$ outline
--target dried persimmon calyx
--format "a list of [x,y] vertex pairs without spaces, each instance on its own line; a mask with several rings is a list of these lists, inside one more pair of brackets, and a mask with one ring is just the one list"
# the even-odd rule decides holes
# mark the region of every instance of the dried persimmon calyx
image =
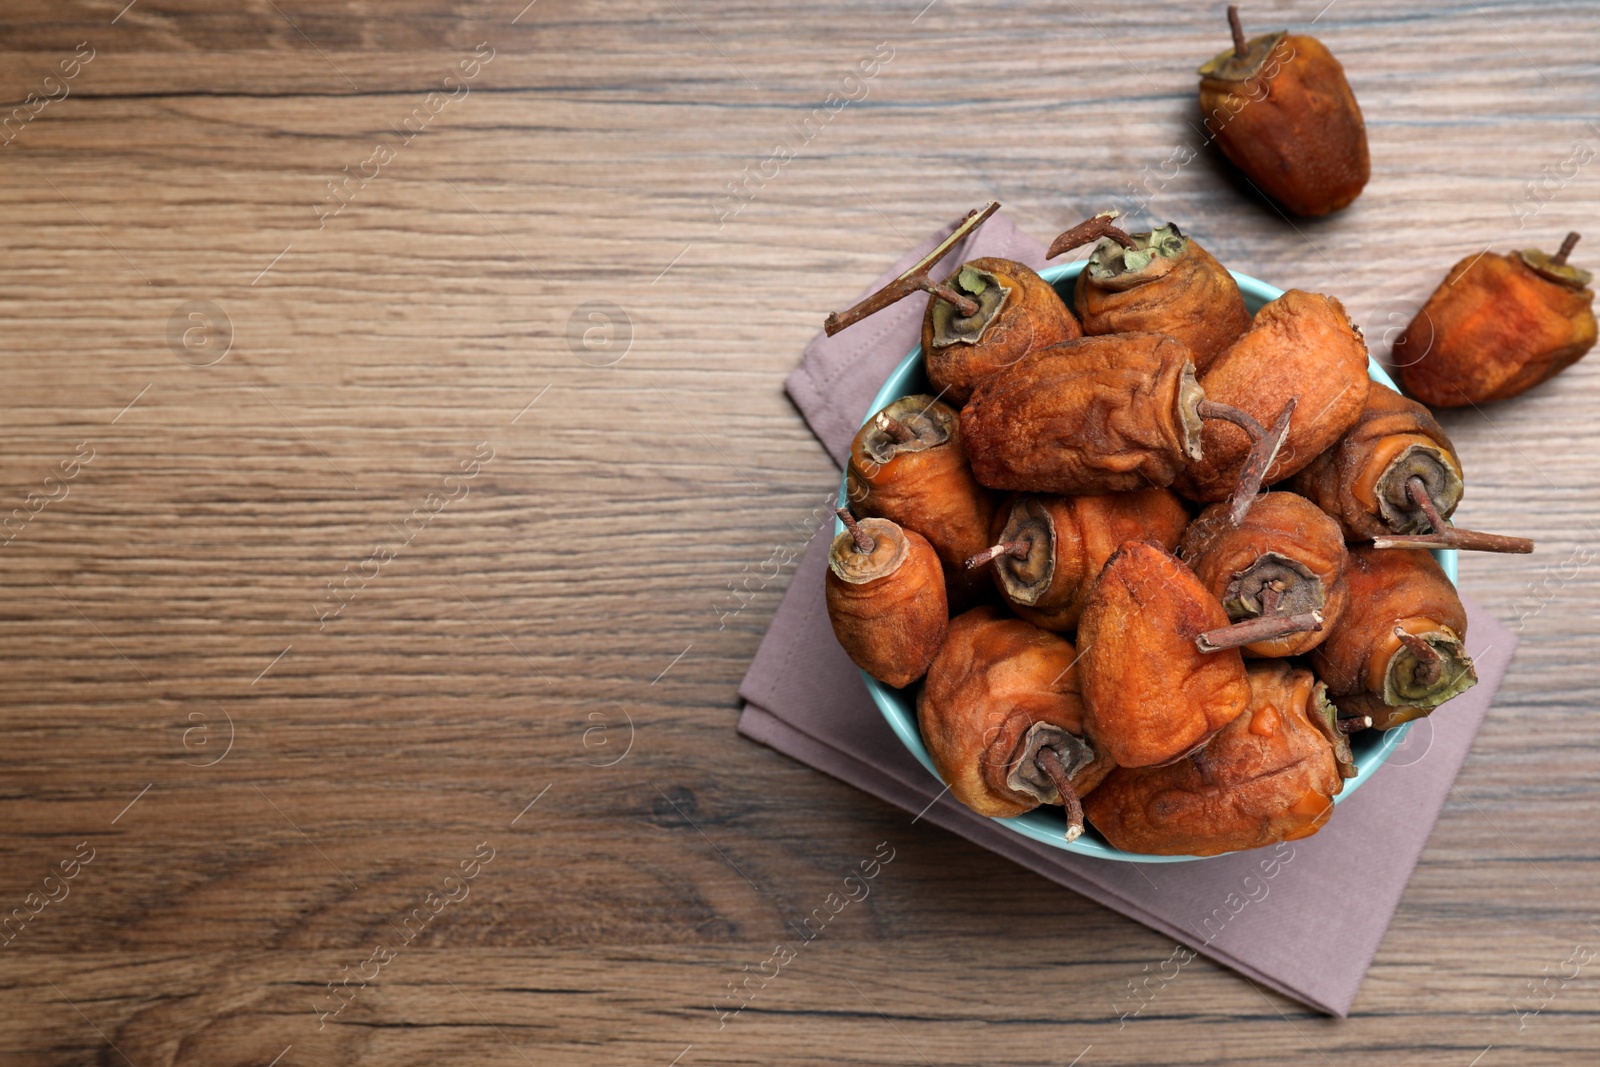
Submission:
[[1180,373],[1176,397],[1176,423],[1182,454],[1191,462],[1197,462],[1203,457],[1203,439],[1204,421],[1200,414],[1200,405],[1206,401],[1206,395],[1199,383],[1194,365],[1190,362],[1185,364]]
[[1135,246],[1128,247],[1113,241],[1102,241],[1090,256],[1084,270],[1095,283],[1106,289],[1118,291],[1136,287],[1168,273],[1187,250],[1188,239],[1175,223],[1170,222],[1148,233],[1130,235]]
[[[1220,81],[1244,83],[1258,78],[1264,65],[1288,35],[1286,30],[1244,38],[1235,7],[1229,9],[1229,17],[1234,33],[1235,46],[1231,51],[1220,53],[1200,67],[1199,74],[1204,78],[1213,78]],[[1208,126],[1212,123],[1208,117]]]
[[[1342,725],[1337,708],[1327,695],[1327,686],[1319,681],[1313,691],[1308,717],[1313,725],[1329,742],[1342,777],[1347,779],[1356,777],[1358,773],[1348,735],[1349,727]],[[1368,717],[1363,725],[1370,725],[1372,720]]]
[[1236,575],[1225,591],[1222,604],[1234,622],[1265,615],[1294,615],[1321,611],[1326,605],[1326,592],[1322,580],[1303,564],[1276,552],[1269,551],[1264,553],[1250,566]]
[[918,395],[899,398],[869,419],[869,429],[862,437],[863,450],[875,463],[886,464],[900,453],[923,451],[947,443],[956,427],[956,412],[944,405],[931,403],[928,397]]
[[1054,724],[1039,721],[1029,728],[1008,763],[1007,784],[1017,792],[1033,796],[1041,804],[1062,804],[1063,800],[1055,780],[1039,764],[1038,758],[1041,750],[1047,748],[1053,751],[1070,779],[1095,761],[1095,753],[1083,739]]
[[1419,633],[1409,632],[1403,623],[1394,628],[1393,634],[1399,645],[1389,658],[1384,670],[1381,697],[1384,703],[1391,706],[1435,707],[1471,688],[1478,680],[1473,661],[1467,653],[1462,640],[1448,627],[1429,628]]
[[[1452,456],[1433,442],[1415,439],[1397,439],[1388,447],[1374,450],[1372,464],[1383,463],[1381,472],[1374,480],[1372,493],[1380,515],[1389,528],[1397,533],[1439,532],[1433,530],[1424,510],[1416,505],[1409,483],[1412,478],[1421,478],[1424,491],[1441,515],[1448,516],[1455,509],[1465,491],[1463,477]],[[1363,479],[1358,479],[1355,487],[1359,493]]]
[[1026,497],[1016,502],[1000,535],[998,546],[1011,561],[995,570],[996,577],[1004,593],[1012,602],[1028,606],[1034,605],[1050,589],[1055,573],[1054,529],[1043,503],[1036,497]]
[[850,529],[835,538],[829,553],[829,568],[837,578],[853,585],[864,585],[897,572],[908,552],[908,542],[901,530],[889,521],[869,518],[850,524]]
[[994,274],[967,264],[945,283],[977,305],[977,312],[968,316],[949,300],[937,299],[931,301],[932,345],[941,349],[957,343],[977,344],[998,315],[1013,290]]
[[1569,264],[1566,260],[1577,240],[1577,234],[1570,234],[1557,254],[1552,255],[1537,249],[1523,249],[1515,253],[1527,267],[1546,280],[1577,290],[1585,289],[1593,280],[1592,272]]

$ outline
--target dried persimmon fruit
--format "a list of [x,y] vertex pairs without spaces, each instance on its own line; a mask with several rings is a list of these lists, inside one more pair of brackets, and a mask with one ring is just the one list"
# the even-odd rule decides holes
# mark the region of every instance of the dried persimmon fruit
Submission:
[[1346,578],[1350,598],[1343,613],[1311,656],[1314,668],[1337,702],[1363,692],[1375,695],[1387,707],[1429,710],[1472,687],[1478,680],[1473,662],[1464,645],[1468,619],[1459,595],[1439,564],[1426,552],[1399,552],[1358,545],[1350,547]]
[[1012,817],[1044,804],[1061,804],[1068,814],[1067,840],[1075,839],[1083,829],[1080,798],[1092,791],[1112,768],[1112,762],[1085,731],[1073,643],[992,607],[983,605],[950,621],[948,636],[930,669],[917,701],[919,728],[937,770],[958,800],[981,815]]
[[1199,99],[1207,129],[1222,151],[1256,189],[1288,211],[1303,216],[1321,216],[1350,204],[1360,193],[1370,177],[1369,150],[1362,113],[1337,58],[1315,37],[1283,31],[1246,39],[1236,6],[1227,11],[1235,46],[1200,67]]
[[1202,750],[1166,766],[1115,769],[1085,803],[1091,824],[1116,848],[1141,854],[1210,856],[1308,837],[1327,823],[1346,776],[1336,751],[1341,741],[1327,736],[1333,713],[1322,686],[1309,670],[1295,668],[1281,659],[1254,663],[1248,670],[1249,707],[1223,727]]
[[830,550],[825,599],[835,636],[853,662],[876,679],[899,689],[922,677],[944,641],[949,619],[942,565],[930,543],[919,534],[880,517],[855,520],[846,508],[837,512],[848,528],[834,539]]
[[1152,332],[1172,336],[1188,345],[1197,373],[1204,373],[1214,358],[1244,333],[1252,321],[1238,286],[1231,274],[1193,239],[1170,222],[1151,231],[1129,234],[1112,224],[1117,212],[1106,212],[1058,236],[1047,253],[1051,259],[1091,241],[1098,242],[1077,278],[1073,303],[1085,335]]
[[1230,625],[1222,605],[1181,561],[1157,546],[1131,540],[1115,552],[1097,578],[1079,624],[1080,672],[1088,731],[1120,767],[1143,767],[1172,762],[1200,747],[1248,706],[1249,690],[1244,663],[1236,648],[1204,654],[1195,645],[1201,635]]
[[931,396],[913,395],[894,401],[866,421],[853,440],[847,468],[847,491],[852,510],[861,515],[886,518],[923,535],[933,546],[946,567],[947,591],[956,599],[970,599],[985,583],[965,569],[965,560],[987,547],[995,510],[994,494],[974,480],[961,439],[957,411]]
[[1462,466],[1450,440],[1426,407],[1375,381],[1354,424],[1332,445],[1290,480],[1289,487],[1311,500],[1338,521],[1348,541],[1379,540],[1383,547],[1442,547],[1501,552],[1531,552],[1534,543],[1526,539],[1459,529],[1446,523],[1465,493]]
[[1170,485],[1203,459],[1202,433],[1223,422],[1248,444],[1228,471],[1237,514],[1249,505],[1292,426],[1293,396],[1282,406],[1272,430],[1264,429],[1251,413],[1209,397],[1196,378],[1188,347],[1174,338],[1151,332],[1082,337],[1036,352],[981,384],[961,412],[962,435],[977,481],[992,488],[1071,495],[1123,492]]
[[1591,273],[1566,262],[1580,235],[1571,232],[1555,256],[1533,248],[1504,254],[1485,252],[1458,262],[1393,345],[1393,358],[1407,392],[1435,408],[1475,405],[1514,396],[1558,374],[1584,356],[1595,345],[1597,331]]
[[1342,612],[1348,596],[1344,575],[1348,555],[1339,525],[1315,504],[1291,492],[1272,492],[1258,497],[1241,523],[1234,525],[1225,503],[1209,506],[1185,531],[1178,553],[1212,595],[1221,601],[1230,620],[1236,623],[1252,619],[1320,612],[1325,628],[1242,645],[1246,656],[1283,657],[1305,654],[1322,641]]
[[[1359,416],[1369,389],[1367,348],[1337,298],[1291,289],[1258,310],[1251,328],[1215,360],[1199,382],[1209,400],[1238,408],[1264,423],[1273,419],[1288,401],[1298,399],[1287,437],[1262,479],[1269,485],[1294,475],[1340,438]],[[1202,457],[1173,482],[1174,489],[1202,503],[1223,500],[1233,493],[1254,444],[1251,434],[1222,420],[1210,420],[1203,429]]]
[[1180,499],[1168,490],[1153,488],[1139,491],[1067,497],[1031,494],[1016,496],[1002,512],[1003,523],[994,545],[966,562],[974,568],[992,561],[994,581],[1005,601],[1019,616],[1052,631],[1070,631],[1077,626],[1095,579],[1116,549],[1128,540],[1152,540],[1169,550],[1175,548],[1191,518]]

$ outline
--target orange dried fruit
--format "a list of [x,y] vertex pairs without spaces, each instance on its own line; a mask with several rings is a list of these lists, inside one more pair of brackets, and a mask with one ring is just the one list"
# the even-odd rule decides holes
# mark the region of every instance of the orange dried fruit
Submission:
[[1276,660],[1253,663],[1248,671],[1249,707],[1221,728],[1204,748],[1167,766],[1115,769],[1085,803],[1089,821],[1116,848],[1142,854],[1209,856],[1307,837],[1325,825],[1333,810],[1333,797],[1341,792],[1345,776],[1337,750],[1344,740],[1337,730],[1329,737],[1334,709],[1327,701],[1323,687],[1309,671]]
[[950,621],[948,637],[930,669],[917,702],[919,727],[936,768],[957,799],[981,815],[1000,817],[1016,816],[1043,804],[1061,804],[1067,810],[1069,841],[1083,831],[1080,798],[1095,788],[1113,766],[1103,750],[1086,734],[1075,664],[1077,658],[1072,642],[1005,614],[993,606],[981,606]]
[[868,518],[857,522],[846,508],[837,512],[848,528],[836,537],[830,549],[825,600],[835,636],[854,663],[876,679],[894,687],[905,687],[923,676],[943,643],[948,626],[948,608],[940,560],[927,539],[886,519]]
[[1474,405],[1512,397],[1558,374],[1584,356],[1596,344],[1597,324],[1593,309],[1592,274],[1566,262],[1579,236],[1572,232],[1554,256],[1532,249],[1502,254],[1487,252],[1459,261],[1393,345],[1393,356],[1406,391],[1424,402],[1441,408]]
[[1207,129],[1226,156],[1258,190],[1292,214],[1322,216],[1350,204],[1360,193],[1370,177],[1370,159],[1363,117],[1340,63],[1317,38],[1283,31],[1245,39],[1236,5],[1227,9],[1235,47],[1214,57],[1200,68],[1199,98]]
[[1273,492],[1258,497],[1241,523],[1235,526],[1225,504],[1211,505],[1186,529],[1178,553],[1212,595],[1221,601],[1232,622],[1318,612],[1323,617],[1323,630],[1301,632],[1243,645],[1245,655],[1272,657],[1300,656],[1320,644],[1343,611],[1348,595],[1343,575],[1348,557],[1339,525],[1313,503],[1293,493]]
[[1389,708],[1411,707],[1428,711],[1477,683],[1476,670],[1464,644],[1467,626],[1466,611],[1452,583],[1437,562],[1427,552],[1394,552],[1367,546],[1351,546],[1346,574],[1350,598],[1344,612],[1312,655],[1312,665],[1337,702],[1364,692],[1374,695]]
[[1098,243],[1078,277],[1074,293],[1076,313],[1085,334],[1158,333],[1174,337],[1188,345],[1197,373],[1203,374],[1215,358],[1249,328],[1251,317],[1235,279],[1223,266],[1173,222],[1149,232],[1128,234],[1111,224],[1117,213],[1108,211],[1060,235],[1048,250],[1051,259],[1095,239]]
[[1071,497],[1019,495],[1002,512],[1003,523],[995,545],[967,561],[970,568],[992,561],[994,581],[1006,603],[1021,617],[1053,632],[1075,629],[1094,583],[1109,557],[1127,540],[1150,539],[1169,550],[1175,548],[1190,518],[1182,502],[1167,489],[1148,489],[1140,491]]

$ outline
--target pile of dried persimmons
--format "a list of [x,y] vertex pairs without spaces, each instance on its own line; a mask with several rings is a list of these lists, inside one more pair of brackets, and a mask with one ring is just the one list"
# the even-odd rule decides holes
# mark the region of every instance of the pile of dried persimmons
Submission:
[[[1429,548],[1529,552],[1531,541],[1460,529],[1447,522],[1464,494],[1463,469],[1449,439],[1424,405],[1368,378],[1366,343],[1336,298],[1292,289],[1251,315],[1230,272],[1174,224],[1129,234],[1103,213],[1059,236],[1049,256],[1094,245],[1068,304],[1031,268],[1002,258],[976,258],[937,282],[930,269],[999,206],[991,203],[897,281],[826,324],[831,334],[916,291],[929,292],[921,345],[930,395],[903,396],[869,418],[852,443],[843,531],[831,545],[826,601],[837,638],[860,668],[891,687],[914,686],[921,736],[952,794],[981,815],[1014,816],[1043,805],[1063,805],[1071,841],[1088,821],[1115,847],[1138,854],[1210,855],[1307,836],[1325,824],[1346,778],[1356,774],[1348,735],[1419,718],[1476,683],[1461,600]],[[1596,341],[1589,273],[1567,264],[1576,234],[1556,252],[1487,253],[1456,265],[1394,347],[1406,391],[1434,405],[1474,404],[1515,395],[1577,361]],[[1325,214],[1354,200],[1369,175],[1364,125],[1340,65],[1315,38],[1281,33],[1246,39],[1231,8],[1235,47],[1201,68],[1201,100],[1223,152],[1281,206],[1301,214]]]

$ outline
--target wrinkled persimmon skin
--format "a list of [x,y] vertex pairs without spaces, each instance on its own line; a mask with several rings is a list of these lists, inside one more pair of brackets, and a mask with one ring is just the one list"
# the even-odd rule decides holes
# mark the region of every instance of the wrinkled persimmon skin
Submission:
[[[1269,485],[1297,473],[1337,440],[1357,419],[1368,394],[1367,349],[1338,299],[1292,289],[1257,312],[1251,329],[1217,358],[1200,380],[1207,399],[1241,408],[1265,426],[1271,426],[1289,400],[1298,398],[1287,438],[1263,480]],[[1207,420],[1202,436],[1203,456],[1173,484],[1185,496],[1207,503],[1223,500],[1232,493],[1253,442],[1243,429],[1222,420]]]
[[1232,526],[1227,502],[1208,507],[1186,530],[1178,553],[1214,597],[1226,604],[1231,582],[1270,552],[1303,566],[1321,583],[1324,599],[1320,608],[1324,621],[1323,630],[1298,633],[1244,646],[1246,656],[1283,657],[1305,654],[1322,642],[1343,611],[1348,597],[1344,574],[1348,556],[1339,525],[1313,503],[1291,492],[1271,492],[1256,498],[1239,527]]
[[1243,659],[1236,648],[1203,655],[1194,644],[1200,633],[1230,624],[1222,605],[1184,564],[1158,546],[1128,541],[1111,557],[1096,582],[1079,625],[1078,644],[1083,650],[1079,668],[1089,733],[1120,767],[1143,767],[1172,762],[1202,745],[1248,706],[1249,690]]
[[936,426],[948,435],[942,443],[925,446],[920,440],[909,447],[899,446],[885,463],[875,459],[868,445],[883,436],[876,417],[868,420],[853,440],[847,471],[849,500],[857,515],[884,517],[921,534],[931,543],[946,567],[947,592],[956,600],[968,600],[987,585],[986,577],[967,573],[964,561],[989,546],[988,531],[995,518],[995,495],[975,481],[960,436],[958,411],[928,395],[898,399],[883,411],[905,416],[912,426]]
[[[1362,500],[1353,488],[1374,452],[1387,438],[1408,437],[1433,441],[1458,471],[1461,466],[1450,439],[1425,406],[1382,384],[1373,381],[1360,416],[1342,437],[1290,480],[1287,487],[1311,500],[1338,522],[1347,540],[1362,541],[1392,533],[1418,532],[1411,526],[1393,529],[1373,503]],[[1454,511],[1457,501],[1442,510],[1446,518]]]
[[1183,375],[1193,373],[1189,352],[1183,342],[1158,334],[1121,334],[1068,341],[1037,352],[982,384],[961,411],[962,436],[978,482],[992,488],[1072,495],[1126,491],[1170,485],[1189,460],[1176,406]]
[[[948,638],[930,669],[917,701],[920,730],[936,768],[957,799],[981,815],[1000,817],[1019,815],[1040,805],[1038,799],[1007,784],[1010,761],[1034,723],[1048,723],[1083,739],[1085,733],[1073,643],[1009,615],[994,606],[983,606],[958,616],[950,622]],[[1094,789],[1114,765],[1091,741],[1096,757],[1070,777],[1079,797]]]
[[[1175,548],[1191,518],[1180,499],[1167,489],[1147,489],[1142,491],[1069,497],[1052,496],[1020,497],[1010,503],[1013,510],[1031,499],[1043,512],[1052,529],[1053,561],[1047,587],[1030,604],[1012,594],[1014,589],[1036,585],[1027,580],[1024,564],[1003,555],[994,561],[995,583],[1006,603],[1020,616],[1045,629],[1060,632],[1075,630],[1095,581],[1110,556],[1127,540],[1151,540],[1170,552]],[[1004,540],[1004,531],[995,540]]]
[[943,302],[937,297],[930,297],[924,319],[922,337],[925,370],[934,391],[954,405],[964,404],[978,384],[1038,349],[1083,335],[1079,323],[1050,284],[1029,267],[1009,259],[984,257],[967,262],[946,280],[951,286],[966,266],[992,274],[1012,291],[977,343],[958,342],[942,346],[935,346],[935,304]]
[[1214,359],[1248,329],[1252,320],[1236,282],[1223,266],[1190,237],[1184,254],[1163,274],[1138,284],[1109,287],[1092,279],[1087,269],[1079,274],[1075,290],[1075,306],[1084,334],[1149,333],[1166,334],[1188,345],[1197,373],[1203,373]]
[[[901,530],[900,558],[896,564],[890,557],[898,549],[892,542],[891,523],[882,519],[863,519],[859,524],[878,540],[873,562],[889,564],[890,572],[858,585],[841,578],[831,563],[826,576],[826,602],[834,633],[851,660],[873,677],[893,687],[903,688],[923,676],[943,643],[948,626],[948,607],[941,564],[931,545],[915,531]],[[834,540],[833,554],[854,550],[850,533],[844,532]]]
[[[1273,46],[1255,73],[1244,77],[1225,77],[1229,50],[1201,68],[1200,105],[1208,129],[1226,156],[1261,192],[1293,214],[1318,217],[1346,206],[1358,196],[1370,177],[1370,157],[1362,114],[1339,61],[1314,37],[1289,33]],[[1267,38],[1254,38],[1251,48],[1262,47]]]
[[1343,781],[1330,743],[1313,724],[1316,680],[1310,672],[1277,660],[1254,663],[1249,670],[1250,708],[1221,729],[1201,751],[1167,766],[1115,770],[1085,803],[1086,816],[1114,847],[1140,854],[1211,856],[1310,836],[1328,821]]
[[1516,253],[1487,253],[1459,261],[1393,346],[1393,358],[1407,393],[1434,407],[1457,407],[1509,398],[1545,381],[1581,358],[1596,342],[1597,330],[1592,289],[1570,287],[1540,276]]
[[1314,670],[1336,698],[1372,689],[1369,681],[1386,664],[1394,647],[1393,628],[1407,620],[1428,619],[1465,640],[1467,624],[1466,611],[1450,580],[1428,551],[1385,550],[1360,545],[1350,547],[1346,578],[1350,600],[1337,624],[1327,628],[1327,637],[1312,653]]

